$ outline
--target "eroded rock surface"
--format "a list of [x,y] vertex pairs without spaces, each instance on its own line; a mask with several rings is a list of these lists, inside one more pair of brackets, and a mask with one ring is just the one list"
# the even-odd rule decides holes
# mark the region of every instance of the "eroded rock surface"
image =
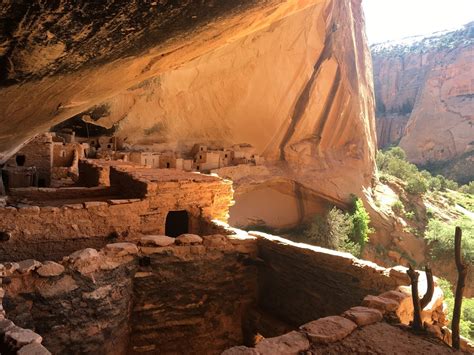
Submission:
[[374,68],[374,77],[377,102],[377,130],[379,147],[385,147],[398,143],[407,153],[409,160],[420,165],[430,164],[432,168],[462,182],[473,180],[474,162],[473,154],[474,128],[474,93],[471,81],[474,65],[472,54],[474,47],[474,23],[470,23],[460,30],[422,39],[414,43],[397,45],[381,44],[372,47]]
[[364,35],[364,24],[360,0],[306,0],[226,1],[182,2],[176,7],[158,2],[135,3],[107,1],[95,6],[72,7],[70,1],[65,0],[28,10],[26,3],[9,1],[4,4],[0,15],[8,20],[8,25],[0,31],[3,39],[2,63],[5,63],[0,92],[0,162],[4,160],[28,138],[68,118],[82,119],[105,128],[132,144],[161,143],[183,151],[196,142],[224,145],[240,143],[250,144],[268,161],[269,171],[267,175],[251,170],[244,181],[236,181],[238,205],[240,192],[274,182],[276,177],[294,187],[283,192],[303,208],[286,224],[296,223],[319,207],[311,205],[307,196],[315,195],[324,200],[345,203],[351,193],[359,193],[371,183],[374,168],[375,134],[370,59]]

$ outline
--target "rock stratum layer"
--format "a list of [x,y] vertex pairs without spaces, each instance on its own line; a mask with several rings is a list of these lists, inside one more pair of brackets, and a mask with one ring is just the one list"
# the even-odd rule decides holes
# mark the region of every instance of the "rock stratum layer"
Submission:
[[[169,2],[142,2],[106,1],[98,5],[84,4],[72,7],[72,1],[64,0],[53,3],[30,6],[27,2],[7,1],[0,6],[0,16],[6,20],[0,31],[0,54],[2,65],[0,96],[0,161],[4,161],[27,139],[69,118],[79,117],[109,129],[130,144],[165,143],[183,151],[196,142],[223,145],[241,143],[251,144],[267,161],[265,169],[250,169],[244,178],[236,178],[237,205],[241,195],[257,187],[282,183],[281,191],[302,208],[287,224],[296,223],[312,211],[303,207],[312,204],[302,196],[314,196],[340,204],[346,203],[351,193],[359,194],[371,183],[374,170],[375,132],[370,57],[364,34],[364,23],[360,0],[237,1]],[[244,221],[253,216],[240,216]],[[230,177],[235,177],[236,172],[229,172]]]
[[372,47],[375,88],[377,103],[377,129],[379,148],[399,144],[405,150],[410,161],[420,165],[424,165],[464,183],[474,179],[474,88],[472,80],[474,73],[474,22],[459,30],[404,43],[379,44]]

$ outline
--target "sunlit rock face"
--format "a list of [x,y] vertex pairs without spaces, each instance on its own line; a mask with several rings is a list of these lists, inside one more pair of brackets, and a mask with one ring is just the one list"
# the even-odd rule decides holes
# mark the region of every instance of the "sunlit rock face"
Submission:
[[374,76],[377,104],[377,130],[379,147],[384,147],[399,143],[402,148],[406,150],[408,157],[412,162],[423,165],[428,164],[434,169],[462,182],[473,180],[474,162],[473,152],[474,144],[474,88],[472,84],[474,69],[473,51],[474,47],[474,22],[460,30],[422,39],[413,43],[397,45],[376,45],[372,48],[374,67]]
[[[2,6],[2,16],[10,17],[3,54],[4,63],[10,63],[3,74],[0,92],[0,149],[3,159],[29,137],[73,116],[78,116],[113,130],[129,144],[165,143],[185,152],[196,142],[225,146],[240,143],[250,143],[266,160],[265,169],[250,169],[244,177],[232,171],[225,174],[235,180],[237,208],[240,195],[266,186],[275,187],[275,180],[284,180],[285,188],[278,188],[298,205],[310,206],[309,196],[340,204],[347,202],[351,193],[359,194],[371,184],[374,170],[375,132],[370,57],[364,34],[364,23],[360,0],[327,0],[269,1],[233,1],[175,2],[125,3],[118,7],[111,1],[92,10],[86,7],[77,15],[69,1],[60,1],[57,8],[37,8],[28,12],[15,2]],[[294,224],[320,207],[312,206],[295,214]],[[300,186],[304,194],[287,186]]]

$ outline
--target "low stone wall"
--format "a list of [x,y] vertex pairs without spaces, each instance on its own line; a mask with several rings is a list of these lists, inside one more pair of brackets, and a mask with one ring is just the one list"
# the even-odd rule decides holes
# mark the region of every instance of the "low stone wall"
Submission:
[[5,293],[3,304],[8,317],[19,325],[36,331],[43,337],[45,346],[53,353],[91,353],[114,354],[153,353],[196,353],[217,354],[231,346],[243,343],[243,331],[242,320],[247,309],[257,302],[257,268],[245,261],[256,256],[257,248],[254,238],[228,238],[221,236],[208,236],[201,238],[196,235],[185,235],[176,239],[160,236],[144,237],[138,246],[132,243],[117,243],[107,245],[103,250],[85,249],[72,254],[59,263],[29,260],[1,265],[0,271],[3,281],[2,288]]
[[8,234],[9,240],[0,241],[0,262],[33,258],[40,260],[57,260],[81,248],[90,247],[100,248],[112,240],[107,238],[127,238],[139,233],[145,224],[147,230],[152,230],[163,233],[162,226],[148,225],[146,213],[150,211],[148,201],[136,200],[110,200],[102,202],[87,202],[56,207],[25,206],[20,208],[10,207],[0,208],[0,230]]
[[[288,354],[307,350],[316,343],[340,341],[358,328],[384,320],[406,324],[412,319],[413,309],[406,273],[403,268],[386,269],[347,254],[293,242],[261,233],[249,233],[218,223],[208,227],[221,233],[202,237],[186,234],[175,239],[164,236],[143,236],[138,243],[114,243],[99,251],[90,248],[76,252],[57,263],[28,260],[0,265],[0,274],[5,294],[3,304],[8,317],[18,325],[35,331],[43,337],[45,346],[53,352],[120,354],[149,353],[177,353],[216,354],[230,347],[245,344],[250,347],[262,334],[257,324],[248,324],[255,312],[270,315],[281,329],[295,329],[289,333],[260,341],[255,349],[240,346],[227,354],[278,354],[275,349],[286,349]],[[423,313],[423,319],[433,333],[441,332],[445,323],[441,290],[436,288],[434,297]],[[424,293],[425,281],[420,277],[420,292]]]
[[14,199],[27,199],[33,201],[56,200],[62,200],[73,199],[77,200],[84,199],[93,200],[94,198],[111,197],[116,193],[116,189],[110,187],[100,186],[98,187],[94,187],[86,188],[88,187],[46,188],[37,188],[33,187],[29,188],[14,188],[9,190],[9,196]]
[[296,326],[324,316],[338,314],[349,308],[360,304],[366,295],[394,289],[400,285],[409,284],[408,275],[398,273],[394,270],[384,268],[370,262],[357,259],[350,254],[338,252],[305,244],[291,242],[285,239],[251,231],[251,235],[258,236],[259,256],[264,262],[263,266],[259,269],[259,286],[260,292],[259,303],[261,307],[289,323]]
[[110,169],[109,166],[102,166],[93,162],[93,160],[79,160],[78,167],[79,165],[79,185],[88,187],[101,186],[110,186],[110,182],[109,173]]

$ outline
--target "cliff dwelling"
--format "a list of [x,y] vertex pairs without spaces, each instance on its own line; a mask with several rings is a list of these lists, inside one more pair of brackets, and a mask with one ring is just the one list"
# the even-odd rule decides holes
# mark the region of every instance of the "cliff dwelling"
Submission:
[[[412,309],[407,277],[403,269],[386,269],[347,254],[290,242],[281,238],[256,232],[250,233],[231,227],[226,223],[233,200],[232,183],[219,177],[165,168],[159,169],[121,161],[82,159],[79,166],[79,181],[86,182],[86,186],[52,188],[34,187],[9,188],[5,206],[0,208],[2,298],[3,312],[8,318],[0,321],[1,351],[7,353],[38,353],[99,353],[122,354],[157,353],[244,353],[254,346],[262,353],[273,352],[274,347],[287,347],[293,352],[308,349],[315,344],[331,344],[321,329],[323,340],[313,343],[310,327],[326,327],[325,322],[335,327],[330,336],[340,342],[360,325],[386,326],[385,332],[397,332],[387,321],[393,317],[402,323],[408,323]],[[445,321],[441,299],[437,298],[423,316],[428,323],[443,325]],[[442,345],[421,341],[426,350]],[[256,342],[261,336],[269,340]]]
[[[410,282],[405,261],[420,260],[407,252],[385,267],[372,262],[377,249],[392,243],[416,245],[412,254],[423,254],[426,246],[400,226],[404,221],[377,207],[376,194],[383,192],[376,164],[375,98],[361,0],[278,0],[128,1],[76,2],[69,0],[31,2],[6,0],[0,6],[0,269],[0,354],[38,355],[59,354],[201,354],[243,355],[464,353],[474,348],[465,338],[460,349],[455,351],[440,279],[430,282],[431,271],[417,271],[418,282]],[[284,231],[292,228],[303,237],[303,226],[331,213],[345,221],[354,204],[364,219],[365,235],[359,241],[340,239],[355,249],[325,248],[290,238]],[[420,294],[433,294],[419,312],[422,331],[412,330],[417,307],[411,291],[418,286]],[[382,246],[363,239],[371,232]],[[396,228],[397,239],[385,231]]]

